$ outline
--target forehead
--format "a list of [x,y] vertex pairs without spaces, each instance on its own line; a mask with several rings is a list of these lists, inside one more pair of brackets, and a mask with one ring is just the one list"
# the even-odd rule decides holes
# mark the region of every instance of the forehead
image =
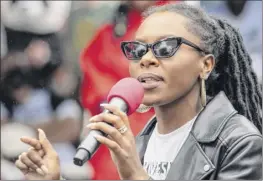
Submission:
[[185,17],[181,15],[171,12],[159,12],[151,15],[144,20],[138,29],[136,33],[135,38],[136,40],[143,41],[149,43],[165,37],[170,36],[182,37],[194,42],[197,43],[199,42],[199,38],[194,35],[188,31],[187,31],[186,27],[187,23],[189,20]]

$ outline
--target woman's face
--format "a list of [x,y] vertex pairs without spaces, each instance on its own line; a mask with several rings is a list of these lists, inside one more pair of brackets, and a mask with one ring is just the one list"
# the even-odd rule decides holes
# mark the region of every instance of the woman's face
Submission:
[[[145,89],[145,93],[143,103],[149,106],[159,106],[167,104],[179,99],[188,94],[194,87],[199,88],[199,78],[202,73],[209,72],[212,67],[207,57],[202,55],[195,49],[185,44],[182,44],[174,55],[170,58],[156,59],[151,50],[146,53],[139,61],[131,61],[130,66],[130,73],[131,77],[137,78],[141,76],[145,78],[150,76],[153,79],[146,79],[146,83],[143,83]],[[170,12],[158,12],[147,17],[138,29],[135,38],[135,40],[146,43],[153,43],[163,38],[173,36],[178,37],[182,37],[191,42],[199,46],[200,40],[198,37],[187,31],[185,26],[188,19],[178,14]]]

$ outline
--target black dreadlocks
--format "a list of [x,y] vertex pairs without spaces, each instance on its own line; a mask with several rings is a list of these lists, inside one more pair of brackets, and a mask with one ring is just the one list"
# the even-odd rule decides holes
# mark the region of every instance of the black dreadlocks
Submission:
[[207,94],[208,96],[213,97],[221,91],[224,91],[235,108],[238,112],[248,118],[260,131],[262,134],[262,90],[255,74],[251,66],[252,60],[244,46],[242,37],[238,31],[228,23],[225,21],[209,15],[199,8],[182,3],[178,3],[174,4],[168,4],[161,6],[152,7],[143,13],[145,18],[156,12],[174,12],[188,18],[189,22],[185,25],[188,31],[200,37],[201,41],[200,47],[204,50],[214,55],[217,64],[206,82]]

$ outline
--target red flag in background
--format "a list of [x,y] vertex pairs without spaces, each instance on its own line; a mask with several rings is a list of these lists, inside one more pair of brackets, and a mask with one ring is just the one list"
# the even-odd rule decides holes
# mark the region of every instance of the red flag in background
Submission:
[[[99,104],[105,100],[108,93],[112,86],[124,77],[129,77],[129,69],[128,71],[129,61],[125,57],[121,51],[120,44],[121,41],[132,40],[136,31],[142,20],[141,13],[135,10],[131,10],[128,14],[128,29],[125,35],[121,37],[114,37],[114,25],[110,24],[104,25],[97,33],[94,38],[82,52],[80,62],[80,66],[83,72],[83,78],[81,88],[81,101],[84,108],[89,110],[92,115],[99,114],[101,110]],[[95,155],[90,161],[95,171],[95,177],[92,179],[107,180],[119,179],[117,171],[112,161],[108,150],[105,146],[101,146]],[[154,114],[153,110],[143,114],[135,113],[129,117],[132,130],[135,136],[143,128],[146,123]],[[167,1],[158,1],[155,3],[159,5],[169,2]]]

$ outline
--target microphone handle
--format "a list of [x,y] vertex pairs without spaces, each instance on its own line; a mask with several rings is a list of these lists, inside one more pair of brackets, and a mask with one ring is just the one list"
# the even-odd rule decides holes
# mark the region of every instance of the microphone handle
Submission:
[[[97,141],[97,139],[93,136],[96,135],[100,135],[106,137],[107,135],[101,131],[97,130],[91,130],[88,135],[83,141],[77,149],[77,152],[73,160],[74,164],[78,166],[81,166],[95,154],[99,147],[101,143]],[[118,98],[114,98],[110,101],[110,105],[111,104],[118,106],[123,112],[127,112],[127,106],[125,102],[122,99]],[[113,113],[106,109],[102,112],[107,113]],[[111,124],[107,123],[108,124],[112,126]]]
[[[99,147],[101,143],[97,141],[97,140],[94,136],[94,135],[107,136],[104,132],[97,130],[91,130],[89,133],[89,134],[86,139],[82,142],[80,146],[78,147],[77,152],[74,158],[74,164],[80,166],[81,166],[95,154]],[[106,113],[111,113],[110,111],[106,110],[102,111]],[[85,149],[88,148],[90,149]]]

